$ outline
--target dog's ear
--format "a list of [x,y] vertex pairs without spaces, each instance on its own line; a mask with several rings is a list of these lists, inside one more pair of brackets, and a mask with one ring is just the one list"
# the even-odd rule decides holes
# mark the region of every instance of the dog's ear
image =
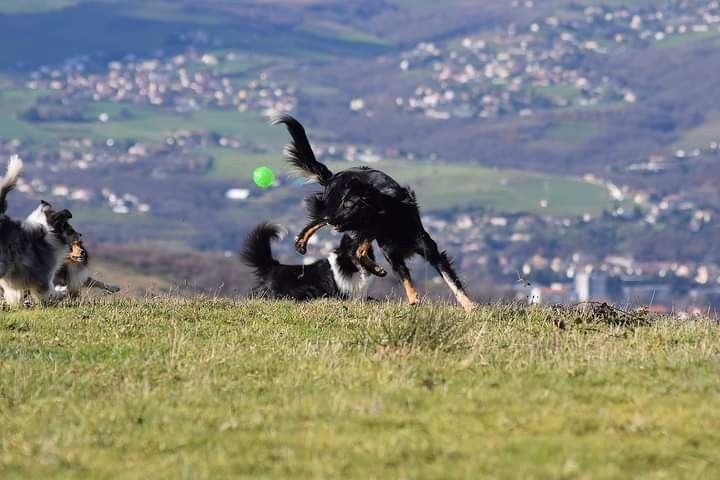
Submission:
[[63,210],[58,212],[50,212],[46,213],[48,222],[51,225],[56,229],[60,228],[65,229],[67,227],[62,225],[67,225],[67,221],[73,216],[70,211],[66,209]]
[[319,220],[323,215],[326,205],[326,203],[322,193],[315,193],[308,195],[305,199],[305,204],[310,216],[311,220]]
[[70,211],[66,209],[62,209],[64,210],[57,212],[53,212],[50,216],[50,220],[55,223],[65,222],[73,217]]

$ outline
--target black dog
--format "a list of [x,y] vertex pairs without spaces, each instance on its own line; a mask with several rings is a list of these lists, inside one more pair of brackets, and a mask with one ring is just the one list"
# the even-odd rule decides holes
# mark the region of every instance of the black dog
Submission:
[[[271,241],[279,238],[280,229],[275,225],[264,223],[257,226],[250,234],[241,253],[241,257],[246,264],[253,268],[259,284],[253,289],[253,295],[271,298],[288,298],[302,301],[320,298],[365,299],[372,277],[360,264],[355,254],[357,242],[348,235],[343,235],[339,247],[334,250],[327,259],[320,260],[308,265],[282,265],[272,256]],[[370,258],[375,259],[371,248],[367,253]]]
[[291,116],[283,115],[275,120],[274,124],[285,124],[293,140],[285,149],[286,159],[304,175],[315,180],[324,187],[324,191],[310,195],[306,200],[311,222],[299,234],[295,245],[298,252],[304,255],[308,241],[322,226],[331,225],[339,232],[350,231],[357,238],[359,247],[356,253],[371,272],[381,275],[385,273],[364,255],[372,240],[376,240],[394,270],[402,281],[410,304],[417,304],[418,297],[405,261],[418,253],[437,270],[465,310],[470,311],[475,305],[467,296],[447,254],[439,251],[437,245],[423,227],[414,192],[410,189],[401,186],[393,179],[383,172],[365,167],[350,168],[334,174],[324,165],[316,160],[303,126]]

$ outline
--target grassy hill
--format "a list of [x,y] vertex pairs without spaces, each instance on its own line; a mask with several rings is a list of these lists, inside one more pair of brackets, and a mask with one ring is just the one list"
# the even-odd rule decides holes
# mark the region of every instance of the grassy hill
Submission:
[[162,298],[149,300],[91,301],[47,310],[0,311],[0,478],[239,478],[479,478],[714,478],[720,474],[717,450],[720,420],[720,328],[714,323],[642,316],[644,321],[613,326],[613,315],[594,315],[586,312],[501,305],[486,306],[467,317],[455,308],[431,305],[415,309],[395,304],[293,303]]
[[[57,63],[77,55],[100,53],[112,55],[143,54],[156,50],[177,47],[168,40],[194,28],[201,28],[213,36],[222,37],[226,46],[251,49],[257,52],[286,54],[291,53],[309,58],[340,55],[371,55],[386,51],[392,44],[373,36],[334,24],[321,26],[313,24],[301,25],[294,17],[298,11],[291,4],[283,11],[268,6],[263,10],[247,5],[234,5],[230,2],[208,0],[197,6],[191,3],[160,0],[152,2],[137,1],[35,0],[30,2],[11,0],[0,5],[0,23],[6,43],[0,46],[0,69],[24,68]],[[268,25],[282,25],[282,29],[269,29]],[[16,48],[8,48],[11,42]]]

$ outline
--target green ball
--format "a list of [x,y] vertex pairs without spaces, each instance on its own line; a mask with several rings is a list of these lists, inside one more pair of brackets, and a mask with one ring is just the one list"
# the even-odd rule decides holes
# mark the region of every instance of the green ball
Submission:
[[274,172],[270,168],[265,166],[262,166],[255,169],[253,173],[253,180],[256,185],[261,188],[269,188],[273,183],[275,179]]

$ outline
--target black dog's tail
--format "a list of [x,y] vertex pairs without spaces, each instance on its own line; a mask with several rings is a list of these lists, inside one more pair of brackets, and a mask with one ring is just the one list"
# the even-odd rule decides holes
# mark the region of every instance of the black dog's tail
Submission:
[[271,241],[276,240],[280,237],[280,227],[269,223],[262,223],[255,228],[249,235],[240,254],[242,261],[255,270],[255,274],[264,279],[279,262],[272,257]]
[[284,150],[284,154],[287,161],[300,171],[302,175],[316,181],[325,187],[332,176],[332,172],[323,164],[317,160],[312,149],[303,126],[294,117],[284,114],[273,119],[273,125],[284,124],[287,128],[292,138],[292,142],[287,145]]
[[13,155],[8,165],[7,172],[0,184],[0,214],[4,214],[7,209],[7,203],[6,198],[7,194],[15,188],[18,179],[22,171],[23,166],[23,162],[17,155]]

